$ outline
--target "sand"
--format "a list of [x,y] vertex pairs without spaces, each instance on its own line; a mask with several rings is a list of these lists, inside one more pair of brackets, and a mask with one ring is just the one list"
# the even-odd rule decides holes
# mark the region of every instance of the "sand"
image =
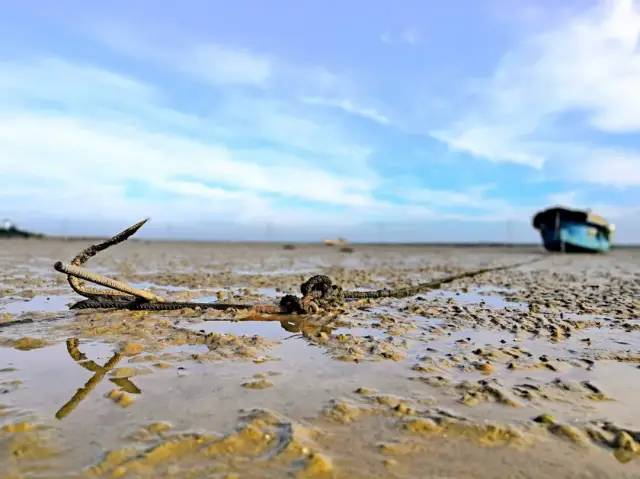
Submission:
[[454,282],[443,289],[406,298],[356,301],[317,315],[281,317],[194,309],[166,312],[70,311],[67,306],[78,299],[51,264],[73,257],[87,241],[37,240],[1,240],[0,246],[0,477],[209,477],[216,478],[501,477],[640,477],[640,249],[622,249],[605,256],[547,254],[537,248],[466,248],[414,246],[354,246],[352,253],[325,246],[192,243],[128,241],[90,260],[90,268],[172,299],[195,301],[274,302],[285,293],[297,293],[300,284],[312,274],[327,274],[346,289],[373,289],[408,285],[474,269],[538,259],[535,263]]

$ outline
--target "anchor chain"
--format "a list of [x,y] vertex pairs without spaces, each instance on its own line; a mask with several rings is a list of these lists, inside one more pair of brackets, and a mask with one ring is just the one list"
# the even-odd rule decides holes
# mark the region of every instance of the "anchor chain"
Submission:
[[[438,289],[444,284],[490,272],[519,267],[543,259],[539,258],[524,262],[469,271],[409,287],[368,291],[356,291],[344,290],[338,285],[334,284],[330,277],[325,275],[314,275],[300,285],[301,296],[289,294],[282,297],[278,304],[250,304],[182,302],[169,301],[148,291],[139,289],[122,282],[92,272],[81,267],[87,260],[106,248],[124,241],[134,234],[148,220],[143,220],[105,241],[85,249],[73,259],[69,266],[57,261],[54,267],[57,271],[67,274],[69,283],[74,290],[89,299],[73,304],[70,309],[119,309],[143,311],[159,311],[192,308],[222,310],[247,310],[260,314],[316,314],[320,312],[333,310],[353,300],[388,298],[401,298],[415,295],[428,290]],[[85,286],[80,279],[92,282],[109,289],[98,289]]]

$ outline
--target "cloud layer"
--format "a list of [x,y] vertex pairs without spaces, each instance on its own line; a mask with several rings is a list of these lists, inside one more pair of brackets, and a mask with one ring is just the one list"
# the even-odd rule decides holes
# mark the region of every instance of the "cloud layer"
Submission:
[[477,101],[456,121],[447,128],[435,129],[432,134],[452,147],[495,162],[509,162],[539,168],[547,166],[551,175],[556,169],[566,177],[588,182],[616,185],[640,185],[640,154],[637,149],[617,146],[614,138],[611,146],[604,148],[579,135],[581,127],[608,134],[640,134],[640,96],[637,92],[640,84],[640,7],[632,0],[620,0],[605,3],[554,28],[525,39],[503,57],[490,78],[478,85]]
[[[399,18],[384,14],[377,23],[341,26],[337,18],[318,19],[324,27],[301,36],[277,25],[262,39],[247,32],[270,28],[271,22],[250,25],[242,35],[239,25],[198,31],[196,18],[181,31],[156,25],[133,28],[121,15],[76,18],[57,33],[61,39],[72,29],[86,44],[49,41],[0,57],[0,215],[46,228],[68,219],[76,233],[92,233],[101,224],[115,225],[151,215],[158,225],[178,224],[193,237],[253,238],[266,227],[303,240],[326,234],[346,234],[359,239],[380,239],[383,230],[387,240],[503,240],[506,221],[521,225],[519,240],[536,240],[528,218],[551,201],[596,208],[628,225],[638,219],[640,199],[640,62],[640,5],[632,0],[618,0],[543,23],[554,12],[536,9],[537,30],[522,32],[493,57],[459,59],[468,49],[455,50],[461,32],[416,22],[434,12],[426,10]],[[467,29],[484,20],[487,33],[495,25],[471,14]],[[459,61],[482,67],[458,72],[452,65]],[[621,228],[623,237],[640,240],[640,231]],[[495,45],[480,35],[478,53]],[[227,233],[212,233],[212,224],[225,225]],[[436,72],[446,89],[435,88]],[[326,36],[327,25],[335,27],[334,36]],[[56,39],[56,31],[46,31],[46,39]]]

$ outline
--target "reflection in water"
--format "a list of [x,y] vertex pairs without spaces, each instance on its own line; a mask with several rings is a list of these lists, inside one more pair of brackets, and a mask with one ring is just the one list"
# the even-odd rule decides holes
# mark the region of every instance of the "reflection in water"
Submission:
[[193,323],[183,324],[186,329],[197,331],[204,334],[214,333],[252,336],[256,335],[269,339],[279,340],[289,338],[285,332],[300,333],[304,337],[316,336],[321,332],[330,335],[334,328],[330,326],[328,321],[321,321],[317,318],[311,318],[291,315],[286,317],[263,314],[252,314],[246,318],[232,320],[217,318],[204,318],[202,323]]
[[110,378],[110,381],[120,387],[123,391],[133,394],[140,394],[141,390],[128,378]]
[[[78,348],[79,342],[78,338],[69,338],[66,342],[67,350],[72,359],[82,367],[95,374],[85,383],[83,387],[78,389],[71,399],[58,410],[54,416],[58,419],[62,419],[72,412],[91,392],[120,361],[123,356],[118,352],[114,352],[110,359],[102,366],[87,358]],[[330,335],[333,329],[328,325],[307,321],[301,318],[290,318],[283,320],[279,320],[280,325],[284,330],[294,333],[300,333],[304,336],[315,336],[322,332]],[[124,377],[108,378],[123,391],[133,394],[140,394],[141,390],[128,378]],[[253,317],[251,321],[275,321],[272,317],[266,319]],[[236,321],[233,325],[242,325],[243,321]]]
[[295,333],[301,333],[304,335],[316,335],[320,332],[324,332],[330,335],[334,328],[331,327],[326,324],[320,324],[306,321],[299,318],[292,318],[280,321],[281,327],[287,331]]
[[[103,379],[105,375],[115,367],[122,358],[121,353],[115,352],[111,357],[102,367],[92,360],[88,360],[85,354],[80,351],[78,347],[79,342],[77,338],[69,338],[66,342],[67,350],[70,356],[82,367],[94,373],[94,375],[86,382],[82,388],[78,389],[71,399],[58,410],[54,416],[58,419],[62,419],[74,410],[77,406]],[[110,380],[126,392],[137,394],[141,393],[141,390],[127,378],[111,378]]]

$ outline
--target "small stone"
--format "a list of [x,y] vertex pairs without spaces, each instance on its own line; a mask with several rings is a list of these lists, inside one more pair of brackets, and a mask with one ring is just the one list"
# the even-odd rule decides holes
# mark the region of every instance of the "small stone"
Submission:
[[415,413],[415,410],[408,405],[408,404],[404,402],[400,402],[393,408],[396,413],[400,415],[411,415]]
[[490,363],[487,362],[483,363],[479,363],[476,365],[476,369],[477,369],[484,374],[490,374],[494,372],[496,368]]
[[130,406],[135,401],[134,397],[130,394],[123,391],[116,389],[111,390],[106,396],[120,406],[124,408]]
[[549,431],[558,436],[568,440],[576,444],[582,445],[586,443],[585,437],[580,430],[573,426],[564,424],[554,424],[549,427]]
[[391,458],[385,458],[383,461],[383,465],[388,468],[396,466],[398,463],[395,459]]
[[2,426],[1,430],[5,432],[12,433],[18,433],[27,432],[32,430],[36,428],[34,424],[27,422],[19,422],[17,423],[9,424]]
[[155,422],[148,425],[146,429],[151,433],[155,434],[159,434],[167,431],[171,429],[172,425],[170,423],[166,422],[158,421],[160,422]]
[[427,418],[417,418],[407,422],[403,426],[404,429],[415,433],[425,434],[429,434],[437,432],[442,429],[436,422],[431,419]]
[[364,387],[360,387],[353,391],[357,394],[359,394],[365,396],[370,396],[375,394],[375,390],[368,388]]
[[381,453],[388,455],[404,455],[410,453],[412,449],[408,443],[391,441],[393,442],[382,442],[377,445]]
[[144,347],[142,344],[138,343],[130,342],[132,343],[126,343],[121,349],[120,353],[127,356],[131,356],[139,354],[144,351]]
[[545,424],[554,424],[555,420],[553,416],[547,413],[543,413],[533,419],[533,421],[538,423]]
[[640,444],[637,443],[630,434],[625,431],[619,431],[616,436],[615,440],[615,444],[618,449],[622,449],[631,452],[636,453],[640,452]]
[[48,343],[44,340],[39,338],[23,337],[13,341],[13,347],[16,349],[25,351],[40,348],[46,346]]
[[312,453],[305,466],[296,476],[300,478],[315,477],[323,477],[331,474],[333,470],[333,465],[331,459],[325,455],[318,453]]
[[266,379],[262,378],[256,380],[243,383],[242,386],[246,388],[251,389],[259,390],[269,388],[273,386],[273,383],[272,383]]

